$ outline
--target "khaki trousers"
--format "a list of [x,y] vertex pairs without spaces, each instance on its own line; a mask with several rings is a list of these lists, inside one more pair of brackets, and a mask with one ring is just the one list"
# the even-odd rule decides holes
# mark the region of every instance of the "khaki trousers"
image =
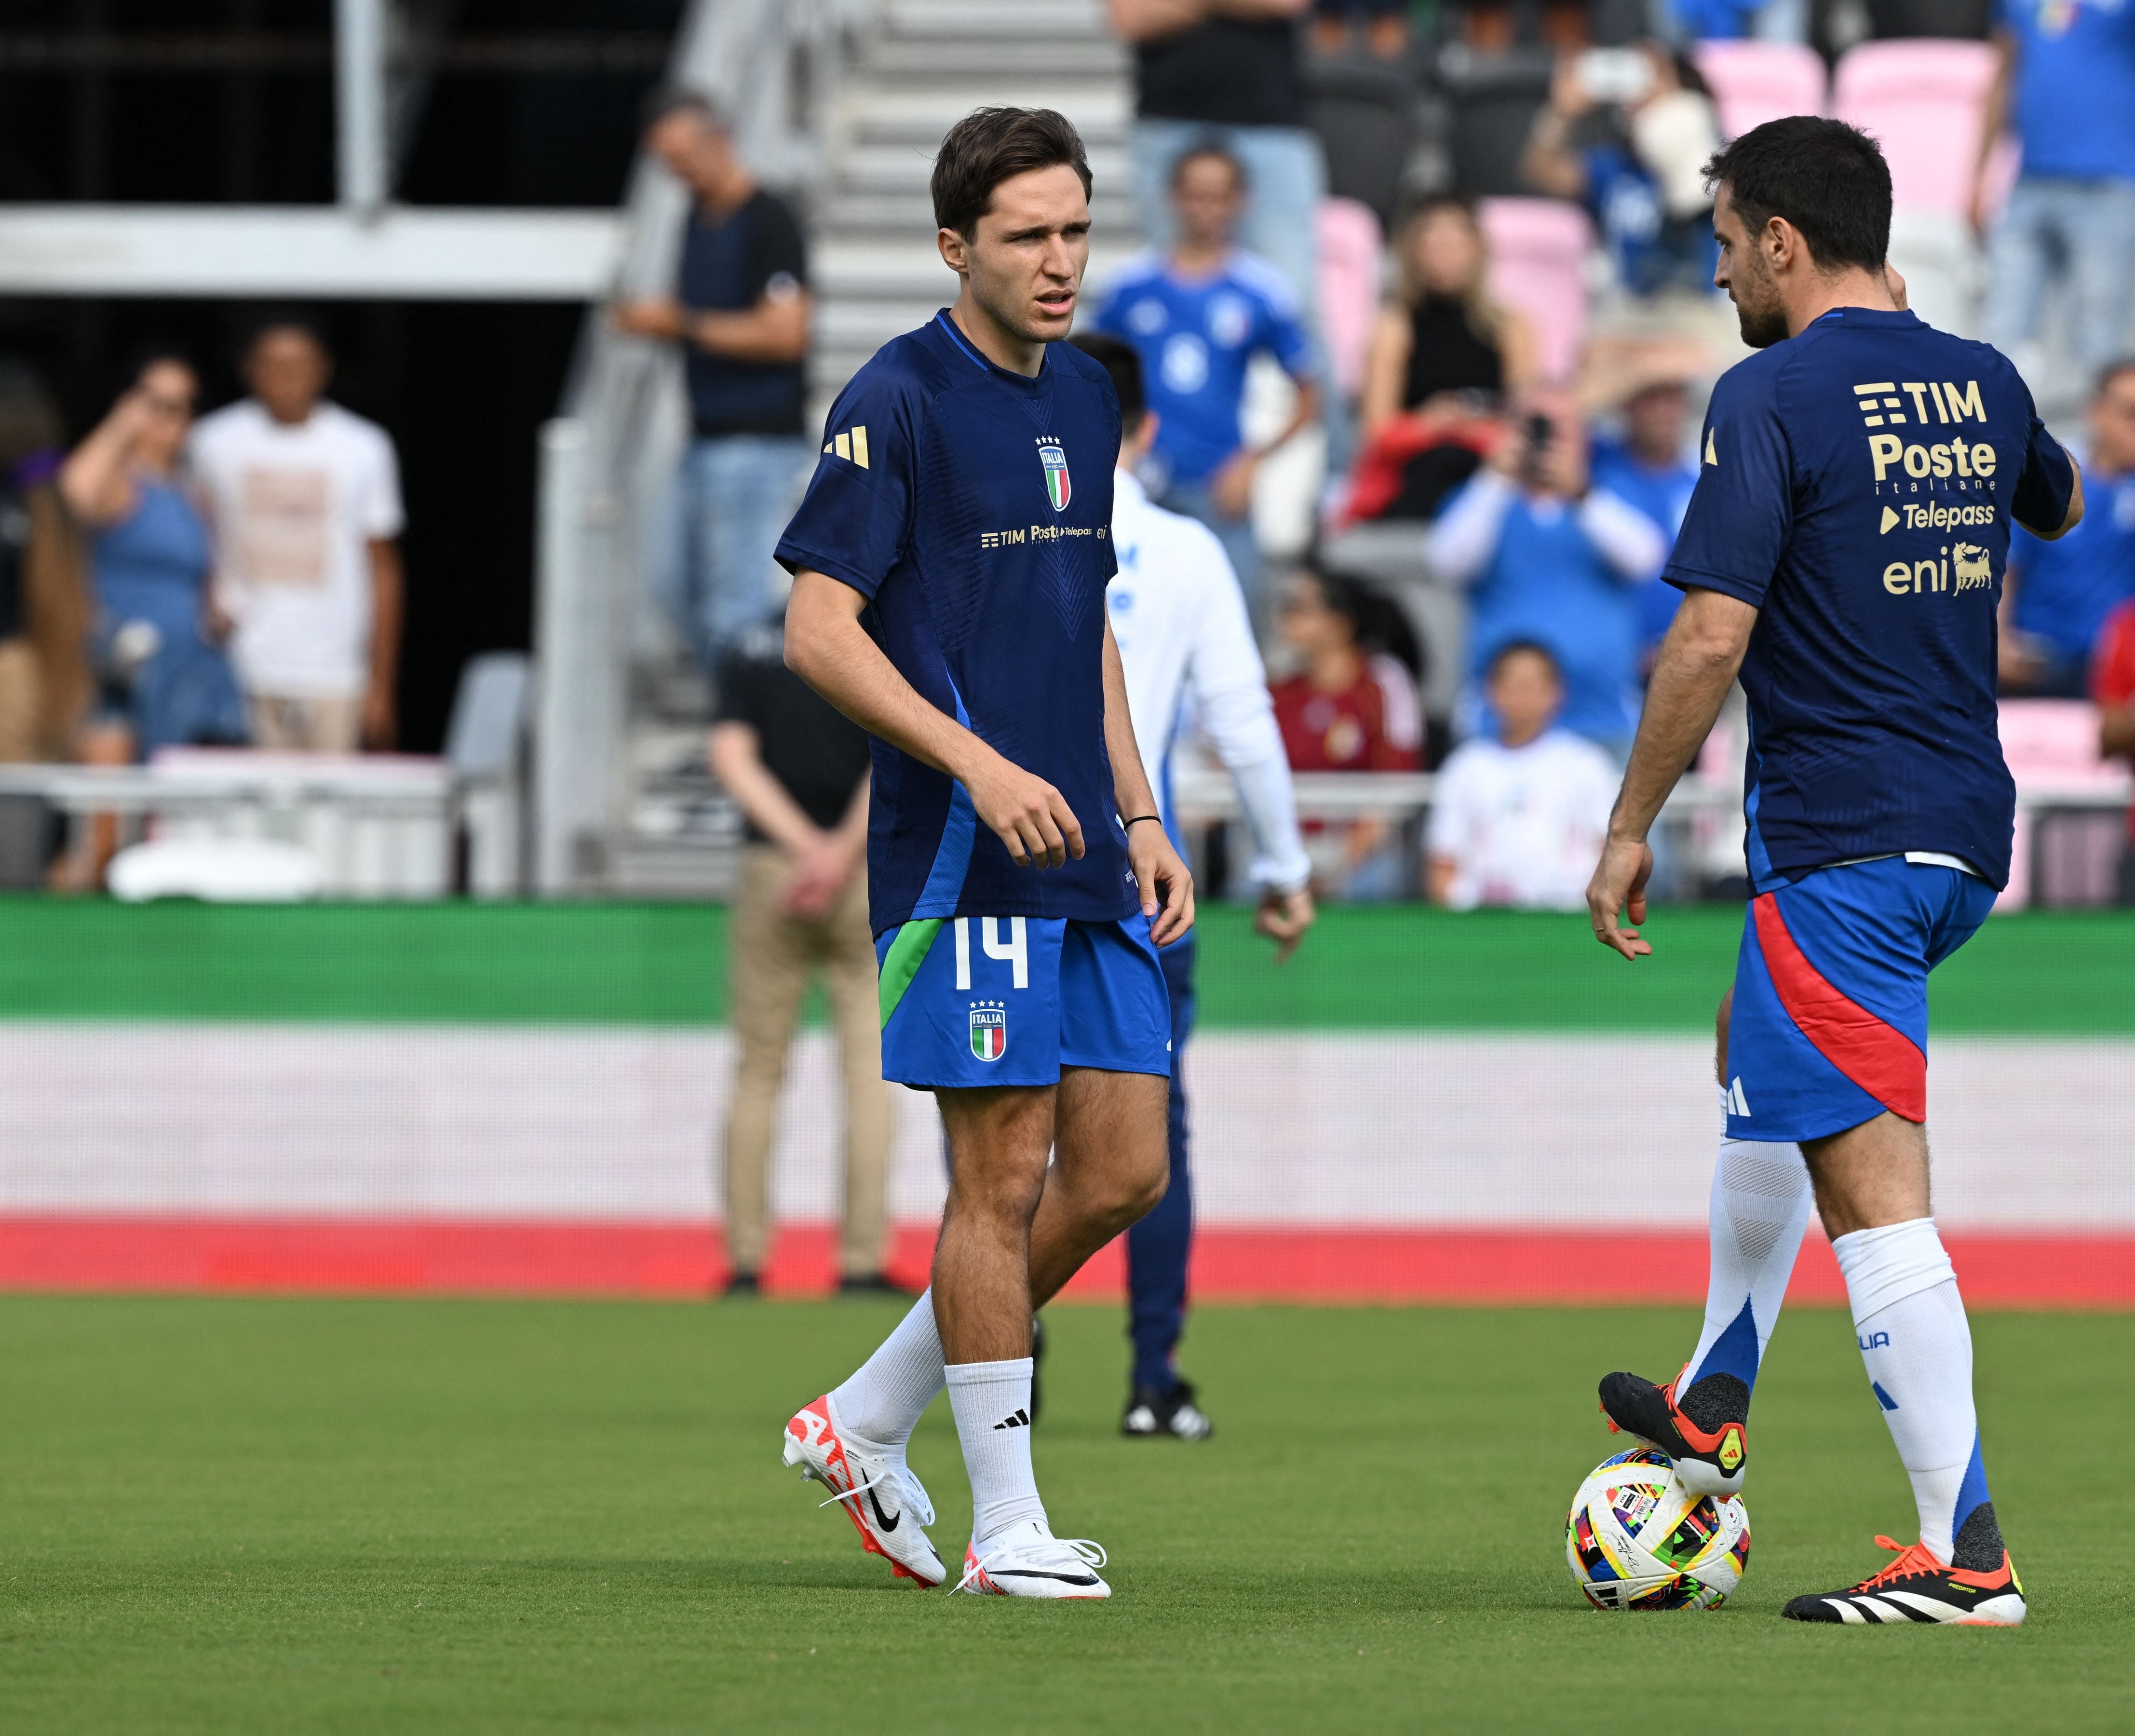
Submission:
[[246,696],[253,745],[262,749],[349,754],[359,751],[361,745],[362,699],[359,696],[298,696],[254,693]]
[[818,921],[784,914],[779,900],[788,872],[783,851],[772,845],[753,844],[747,847],[730,924],[730,1018],[739,1051],[724,1136],[725,1230],[730,1261],[739,1272],[759,1271],[769,1242],[768,1181],[776,1108],[791,1040],[811,976],[821,970],[840,1044],[845,1101],[844,1203],[840,1261],[841,1276],[864,1277],[879,1273],[887,1252],[886,1178],[891,1136],[891,1100],[881,1074],[878,978],[864,873],[857,875],[828,917]]

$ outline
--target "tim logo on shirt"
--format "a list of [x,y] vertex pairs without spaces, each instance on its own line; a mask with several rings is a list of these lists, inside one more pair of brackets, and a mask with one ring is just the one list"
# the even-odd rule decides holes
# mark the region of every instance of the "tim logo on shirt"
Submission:
[[1049,501],[1055,513],[1065,512],[1072,497],[1072,484],[1064,449],[1059,442],[1050,437],[1039,437],[1038,449]]

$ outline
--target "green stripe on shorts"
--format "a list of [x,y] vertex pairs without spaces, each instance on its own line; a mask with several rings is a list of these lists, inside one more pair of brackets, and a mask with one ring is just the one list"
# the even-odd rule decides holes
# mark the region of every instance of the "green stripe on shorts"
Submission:
[[879,992],[881,1026],[885,1030],[895,1011],[924,962],[943,924],[942,919],[910,921],[900,926],[884,957],[879,973]]

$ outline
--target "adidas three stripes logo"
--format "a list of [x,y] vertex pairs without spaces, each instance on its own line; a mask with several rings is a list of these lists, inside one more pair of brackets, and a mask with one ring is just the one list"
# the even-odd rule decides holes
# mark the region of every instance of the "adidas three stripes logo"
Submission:
[[1018,1411],[1005,1420],[993,1426],[995,1431],[1031,1426],[1031,1420],[1025,1410],[1019,1408]]

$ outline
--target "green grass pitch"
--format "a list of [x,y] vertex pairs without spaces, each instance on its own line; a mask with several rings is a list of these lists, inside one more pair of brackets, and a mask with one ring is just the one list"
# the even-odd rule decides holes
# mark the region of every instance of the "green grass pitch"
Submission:
[[[877,1303],[704,1306],[16,1298],[0,1302],[0,1729],[28,1732],[1221,1731],[1481,1730],[2123,1731],[2135,1724],[2135,1604],[2128,1581],[2135,1317],[2000,1315],[1975,1320],[1989,1471],[2034,1607],[2021,1632],[1803,1628],[1776,1618],[1786,1595],[1833,1586],[1876,1564],[1875,1530],[1906,1534],[1911,1504],[1840,1312],[1803,1310],[1784,1322],[1758,1398],[1753,1559],[1742,1595],[1721,1612],[1629,1617],[1589,1612],[1570,1585],[1561,1554],[1563,1509],[1580,1477],[1610,1449],[1591,1394],[1608,1367],[1673,1368],[1694,1326],[1687,1311],[1203,1309],[1193,1323],[1189,1363],[1218,1426],[1210,1443],[1124,1443],[1115,1433],[1125,1354],[1114,1310],[1056,1307],[1038,1462],[1057,1528],[1108,1544],[1116,1598],[1107,1605],[1036,1605],[922,1593],[890,1575],[776,1458],[780,1423],[875,1342],[894,1314]],[[937,1542],[960,1558],[969,1511],[951,1428],[938,1403],[913,1450],[941,1508]]]

